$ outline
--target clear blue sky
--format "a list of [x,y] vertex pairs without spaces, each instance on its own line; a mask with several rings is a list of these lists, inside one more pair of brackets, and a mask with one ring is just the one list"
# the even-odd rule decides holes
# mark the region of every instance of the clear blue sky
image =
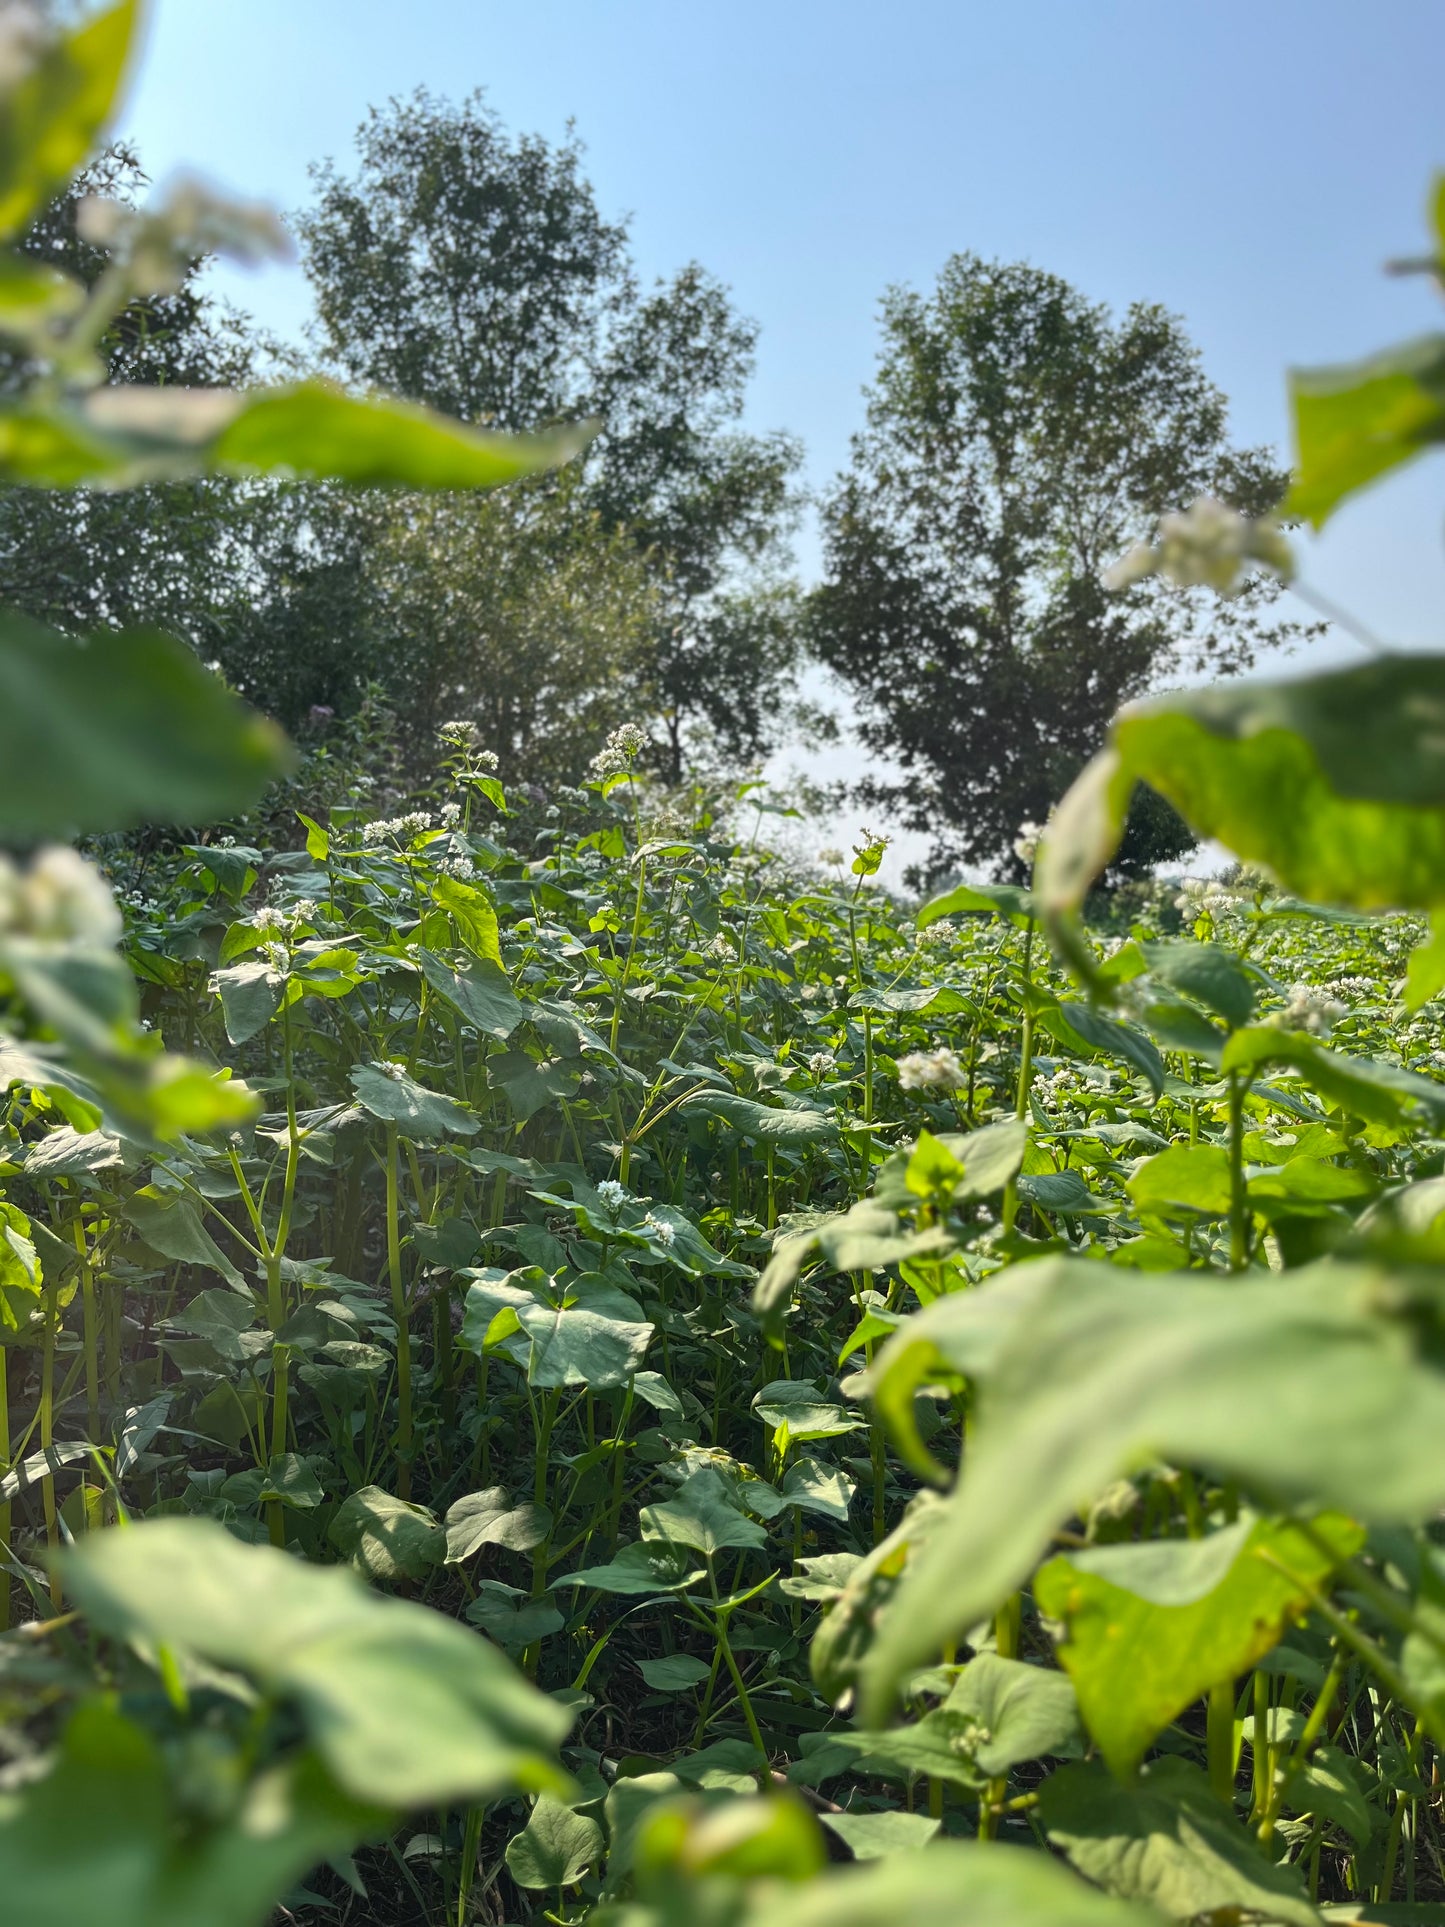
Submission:
[[[575,118],[604,211],[632,213],[636,258],[649,275],[696,257],[723,278],[763,329],[750,418],[803,436],[810,478],[823,483],[843,459],[875,358],[877,297],[892,282],[927,285],[952,250],[1034,261],[1111,305],[1157,299],[1182,314],[1232,405],[1237,436],[1286,446],[1285,364],[1344,359],[1445,321],[1427,284],[1382,277],[1382,259],[1421,247],[1427,177],[1445,161],[1443,0],[1223,0],[1188,7],[1143,0],[873,0],[729,0],[729,5],[623,0],[156,0],[150,46],[123,122],[157,177],[183,162],[291,208],[307,197],[306,163],[327,154],[344,161],[367,106],[420,84],[454,97],[481,85],[509,126],[558,138]],[[1343,513],[1307,559],[1311,579],[1398,641],[1445,645],[1445,460],[1431,458]],[[225,285],[268,324],[293,332],[306,314],[304,282],[289,269]]]

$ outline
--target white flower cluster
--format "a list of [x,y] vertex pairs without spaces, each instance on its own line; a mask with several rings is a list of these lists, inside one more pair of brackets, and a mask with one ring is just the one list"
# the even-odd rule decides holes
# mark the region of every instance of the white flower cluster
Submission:
[[382,1060],[374,1063],[373,1067],[395,1082],[403,1081],[407,1075],[406,1067],[404,1063],[398,1060]]
[[439,866],[444,874],[462,881],[472,881],[476,875],[476,866],[470,858],[462,855],[445,858]]
[[1031,866],[1036,860],[1039,842],[1044,832],[1044,826],[1032,820],[1026,820],[1020,826],[1012,846],[1014,852],[1021,862]]
[[476,749],[480,742],[480,730],[475,722],[464,720],[454,720],[443,723],[438,730],[438,738],[443,745],[450,748]]
[[824,867],[841,867],[845,860],[843,851],[833,846],[829,846],[818,851],[817,862]]
[[1343,975],[1335,979],[1334,989],[1346,997],[1377,998],[1380,994],[1380,986],[1375,979],[1359,975]]
[[597,1196],[603,1205],[610,1211],[616,1213],[629,1198],[630,1194],[618,1180],[608,1179],[600,1182],[596,1187]]
[[942,918],[931,924],[918,935],[918,941],[921,945],[942,947],[952,941],[958,935],[958,926],[952,919]]
[[1233,594],[1240,585],[1240,572],[1246,561],[1258,561],[1288,581],[1295,570],[1290,548],[1276,521],[1267,517],[1254,522],[1219,500],[1201,496],[1186,511],[1165,515],[1159,523],[1156,543],[1136,544],[1103,575],[1104,587],[1117,591],[1156,573],[1182,587],[1208,586],[1223,594]]
[[836,1067],[836,1058],[831,1052],[819,1051],[810,1056],[807,1061],[807,1069],[816,1078],[821,1078],[832,1072]]
[[659,1219],[650,1213],[644,1219],[642,1228],[651,1232],[659,1244],[669,1250],[675,1244],[676,1234],[674,1226],[670,1223]]
[[247,264],[289,259],[292,249],[290,236],[273,209],[263,203],[246,201],[221,193],[194,175],[177,178],[158,200],[146,209],[136,209],[110,197],[90,196],[79,201],[75,221],[81,239],[124,258],[130,281],[138,291],[157,294],[177,291],[196,258],[217,253]]
[[948,1046],[939,1046],[929,1053],[912,1053],[898,1060],[897,1067],[899,1087],[905,1090],[924,1090],[935,1089],[953,1091],[963,1087],[967,1081],[966,1074],[955,1052]]
[[289,951],[284,943],[271,941],[264,943],[260,946],[261,953],[266,961],[275,971],[284,972],[288,970],[290,963]]
[[1187,877],[1181,880],[1180,891],[1174,900],[1175,908],[1187,915],[1194,917],[1202,915],[1217,916],[1237,908],[1236,898],[1216,879],[1202,879]]
[[1300,982],[1291,986],[1286,1006],[1264,1019],[1267,1024],[1280,1029],[1305,1032],[1313,1035],[1328,1036],[1336,1023],[1348,1014],[1348,1006],[1319,987]]
[[379,844],[391,839],[409,839],[428,830],[433,826],[431,817],[427,812],[416,811],[389,819],[377,819],[365,825],[362,832],[363,842],[367,844]]
[[0,856],[0,934],[22,936],[49,942],[74,942],[107,946],[118,942],[123,932],[122,915],[100,870],[68,846],[51,846],[39,851],[25,871],[18,868],[8,857]]
[[647,742],[643,728],[634,723],[624,723],[611,732],[601,750],[592,758],[589,768],[594,778],[600,780],[628,770]]
[[460,825],[462,813],[461,806],[455,802],[449,802],[442,807],[439,813],[438,820],[440,827],[447,830],[456,829]]
[[318,906],[315,900],[303,897],[296,899],[284,908],[268,904],[258,907],[251,915],[252,926],[260,933],[275,933],[279,935],[294,935],[303,927],[311,923],[317,915]]

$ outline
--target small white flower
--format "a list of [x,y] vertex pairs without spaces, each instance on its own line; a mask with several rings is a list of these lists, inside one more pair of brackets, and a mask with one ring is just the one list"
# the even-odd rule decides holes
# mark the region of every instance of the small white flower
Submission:
[[666,1249],[670,1249],[675,1244],[676,1234],[674,1226],[670,1223],[659,1219],[649,1212],[644,1221],[643,1228],[652,1232],[658,1243]]
[[401,1082],[407,1075],[405,1064],[398,1060],[383,1060],[375,1063],[374,1067],[394,1082]]
[[476,723],[468,720],[456,720],[443,723],[438,730],[438,739],[447,747],[466,749],[477,748],[480,738],[480,732]]
[[1039,843],[1044,827],[1033,820],[1026,820],[1020,826],[1012,846],[1015,854],[1021,862],[1031,865],[1035,862]]
[[1285,1007],[1263,1020],[1272,1027],[1327,1037],[1337,1022],[1348,1014],[1348,1006],[1331,996],[1323,989],[1302,982],[1292,985]]
[[967,1081],[967,1076],[955,1052],[948,1046],[938,1046],[930,1053],[912,1053],[898,1060],[897,1067],[900,1088],[906,1090],[942,1089],[952,1091],[963,1087]]
[[1213,497],[1200,497],[1185,511],[1161,517],[1155,544],[1137,544],[1103,575],[1104,587],[1117,591],[1156,573],[1182,587],[1208,586],[1225,595],[1236,592],[1244,562],[1257,560],[1287,581],[1293,574],[1293,558],[1286,539],[1272,517],[1253,521]]
[[454,856],[444,860],[440,866],[444,874],[463,881],[469,881],[475,878],[476,872],[475,865],[471,859],[465,856]]
[[273,969],[283,972],[288,969],[290,960],[286,946],[282,943],[274,942],[265,942],[260,947],[262,956]]
[[646,734],[636,723],[624,723],[610,733],[601,749],[593,758],[589,766],[594,779],[600,780],[628,770],[646,744]]
[[836,1066],[835,1056],[831,1052],[819,1051],[807,1059],[807,1068],[814,1077],[820,1079],[834,1070]]
[[281,930],[287,920],[277,908],[268,905],[258,908],[254,913],[252,919],[253,927],[259,931]]
[[442,828],[448,830],[457,828],[460,824],[462,813],[461,806],[454,802],[449,802],[442,807],[439,814],[439,823]]
[[318,909],[317,901],[303,897],[294,900],[290,907],[290,914],[293,924],[308,923],[315,919]]
[[920,933],[918,940],[920,944],[932,946],[943,946],[952,941],[958,933],[958,926],[952,919],[942,918],[933,923]]
[[628,1199],[630,1195],[624,1186],[616,1180],[608,1179],[600,1182],[596,1187],[597,1197],[609,1211],[616,1213]]
[[6,859],[4,872],[0,874],[0,923],[46,942],[77,942],[105,946],[118,942],[123,933],[123,916],[100,870],[70,847],[56,845],[41,850],[22,874]]

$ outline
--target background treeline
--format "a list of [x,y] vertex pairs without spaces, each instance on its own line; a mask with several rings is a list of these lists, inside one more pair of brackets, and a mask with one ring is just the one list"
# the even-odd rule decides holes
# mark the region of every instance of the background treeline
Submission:
[[[810,497],[797,438],[744,425],[759,328],[696,261],[648,287],[633,264],[626,224],[606,219],[584,170],[580,143],[510,135],[478,95],[457,106],[421,93],[368,115],[349,171],[319,164],[309,204],[292,219],[316,317],[304,342],[275,342],[207,294],[199,264],[178,290],[128,309],[102,346],[111,379],[192,386],[315,370],[513,431],[593,416],[601,432],[572,468],[480,498],[338,491],[320,483],[205,481],[116,494],[0,491],[0,597],[75,631],[153,620],[176,632],[284,725],[311,732],[382,691],[403,768],[450,718],[475,720],[510,782],[576,781],[609,730],[626,718],[646,723],[653,769],[665,781],[753,764],[789,738],[828,731],[809,664],[831,671],[850,723],[875,760],[854,795],[932,840],[934,876],[965,862],[1009,869],[1019,823],[1041,818],[1094,748],[1117,704],[1159,680],[1211,667],[1229,672],[1297,633],[1268,608],[1278,586],[1259,578],[1232,599],[1162,584],[1123,600],[1101,589],[1099,571],[1165,511],[1209,492],[1257,515],[1279,500],[1285,477],[1268,452],[1230,443],[1225,403],[1176,317],[1145,304],[1116,319],[1047,271],[954,255],[931,294],[893,289],[882,302],[880,363],[847,469]],[[74,198],[53,208],[25,245],[93,283],[107,258],[77,236]],[[1120,860],[1127,871],[1179,853],[1190,839],[1169,810],[1142,809]],[[89,191],[130,200],[145,188],[140,158],[122,147],[91,171]],[[823,580],[805,590],[795,573],[790,539],[809,508],[822,522]],[[0,391],[26,378],[14,357],[0,363]]]

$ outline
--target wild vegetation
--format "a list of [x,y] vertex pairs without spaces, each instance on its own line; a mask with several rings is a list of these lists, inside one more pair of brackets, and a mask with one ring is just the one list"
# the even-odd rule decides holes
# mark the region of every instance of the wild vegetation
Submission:
[[[384,694],[309,724],[299,756],[179,641],[135,625],[81,639],[11,611],[0,618],[0,1086],[0,1518],[7,1628],[0,1636],[0,1893],[23,1927],[258,1927],[263,1921],[827,1924],[1424,1921],[1443,1919],[1445,1156],[1445,805],[1440,658],[1391,654],[1292,682],[1235,681],[1127,706],[1048,822],[1013,839],[1023,882],[963,883],[911,908],[879,888],[882,835],[842,853],[789,844],[789,806],[760,785],[663,784],[640,723],[614,723],[577,779],[508,783],[477,716],[445,717],[401,759]],[[79,210],[108,265],[87,284],[20,250],[0,257],[0,322],[18,352],[0,412],[0,465],[14,492],[92,487],[403,490],[413,540],[488,589],[475,555],[579,438],[513,439],[308,377],[244,391],[105,380],[96,349],[138,303],[175,297],[201,251],[275,246],[270,216],[183,187],[152,211]],[[62,32],[17,12],[0,32],[0,240],[24,236],[102,140],[137,21],[126,0]],[[1442,338],[1294,380],[1297,457],[1285,513],[1319,524],[1353,491],[1441,435]],[[1226,593],[1295,566],[1279,526],[1208,500],[1165,519],[1097,588],[1146,629],[1170,591]],[[1096,889],[1116,866],[1139,785],[1241,860],[1226,878]],[[1445,265],[1445,187],[1428,268]],[[21,517],[72,499],[24,494]]]

